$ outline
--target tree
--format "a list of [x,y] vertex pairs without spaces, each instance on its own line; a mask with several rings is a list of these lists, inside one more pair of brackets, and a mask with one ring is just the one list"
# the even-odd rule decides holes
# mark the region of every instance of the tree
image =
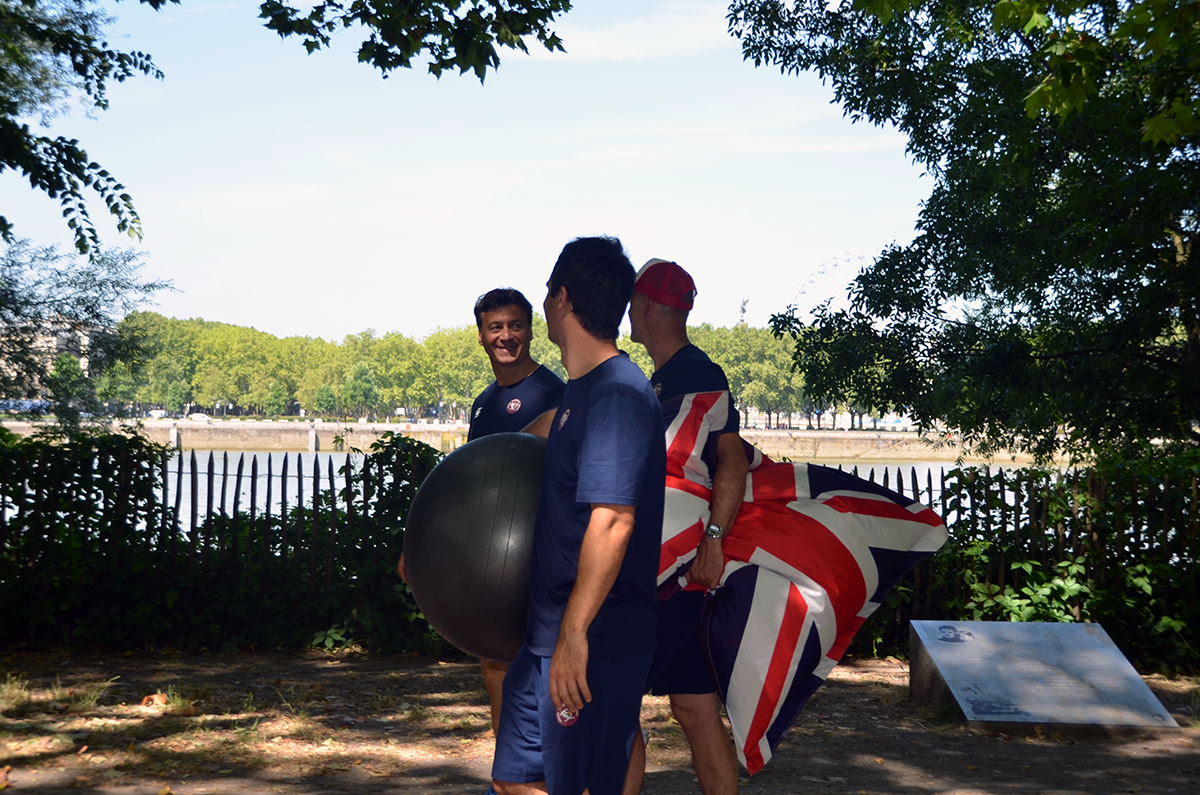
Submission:
[[62,429],[69,434],[78,431],[83,413],[93,413],[98,407],[94,386],[81,366],[79,360],[70,354],[64,353],[57,357],[47,378],[47,388],[51,401],[51,410],[55,415]]
[[[0,171],[19,171],[34,188],[59,201],[80,253],[96,251],[101,241],[88,212],[86,187],[96,192],[116,221],[118,230],[140,239],[142,226],[131,197],[109,172],[89,158],[77,139],[36,135],[21,119],[40,116],[44,122],[68,109],[74,100],[93,109],[108,109],[107,86],[141,73],[159,79],[164,76],[146,53],[114,50],[103,39],[103,31],[113,18],[93,8],[94,0],[0,0]],[[303,12],[289,3],[267,0],[259,6],[264,25],[284,37],[299,36],[309,53],[328,45],[334,32],[353,27],[366,29],[367,37],[358,50],[358,59],[379,69],[384,75],[396,68],[411,68],[413,60],[427,55],[429,72],[438,77],[447,69],[471,70],[482,82],[487,70],[499,67],[498,46],[528,52],[524,38],[533,37],[551,52],[564,49],[549,25],[570,7],[568,0],[409,0],[381,4],[355,0],[322,2]],[[10,242],[13,226],[0,214],[0,237]],[[169,0],[139,0],[157,10]]]
[[358,362],[351,371],[342,389],[343,400],[347,407],[354,409],[359,416],[365,416],[373,411],[378,401],[379,396],[373,373],[368,365],[364,362]]
[[137,277],[140,255],[131,251],[100,250],[88,261],[59,254],[55,248],[34,248],[27,240],[9,242],[0,255],[0,398],[32,398],[40,395],[60,353],[70,353],[77,357],[86,357],[87,374],[94,379],[121,361],[135,368],[141,360],[143,336],[137,328],[118,325],[119,318],[150,299],[155,292],[170,288],[169,282],[141,282]]
[[[986,0],[935,0],[887,18],[821,0],[792,3],[743,1],[732,5],[729,22],[747,58],[795,72],[815,68],[852,119],[895,125],[909,136],[908,152],[933,176],[932,194],[920,212],[915,241],[887,251],[856,280],[848,312],[820,311],[813,324],[786,313],[772,319],[776,332],[793,336],[795,361],[817,403],[857,402],[879,410],[907,409],[922,428],[956,428],[978,452],[1025,451],[1044,459],[1064,451],[1085,456],[1142,450],[1153,440],[1199,445],[1200,401],[1200,148],[1183,127],[1154,144],[1150,128],[1164,108],[1166,86],[1196,87],[1196,51],[1165,46],[1150,64],[1135,40],[1120,36],[1126,6],[1092,3],[1068,20],[1054,4],[1054,25],[1039,19],[1015,29],[1002,4]],[[1047,48],[1069,56],[1051,34],[1059,22],[1096,37],[1106,67],[1087,70],[1095,89],[1066,113],[1028,115],[1026,98],[1046,80]],[[1194,41],[1200,20],[1193,12],[1178,19],[1181,41]]]
[[190,395],[184,384],[179,381],[172,381],[167,387],[165,396],[162,402],[165,409],[173,413],[182,412],[190,400]]
[[279,381],[272,381],[270,385],[265,399],[263,405],[265,412],[270,415],[277,416],[285,414],[290,404],[291,400],[287,390]]
[[336,395],[333,389],[328,385],[323,384],[316,389],[313,400],[312,407],[316,412],[322,415],[332,415],[336,410]]
[[419,374],[414,387],[421,404],[439,408],[441,418],[467,412],[474,399],[494,378],[488,357],[478,343],[477,329],[474,325],[451,328],[438,328],[422,341],[422,356]]

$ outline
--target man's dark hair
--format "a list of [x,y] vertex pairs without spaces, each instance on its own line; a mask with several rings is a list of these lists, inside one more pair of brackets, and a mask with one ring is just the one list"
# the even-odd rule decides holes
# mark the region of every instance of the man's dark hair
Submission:
[[474,312],[478,329],[482,330],[482,313],[494,311],[509,306],[517,306],[524,313],[527,327],[532,327],[532,305],[520,291],[512,288],[496,288],[480,296],[475,303]]
[[552,296],[565,286],[575,314],[584,330],[599,339],[614,340],[619,336],[619,326],[633,290],[635,271],[618,238],[610,237],[576,238],[564,247],[555,265],[549,280],[549,291]]

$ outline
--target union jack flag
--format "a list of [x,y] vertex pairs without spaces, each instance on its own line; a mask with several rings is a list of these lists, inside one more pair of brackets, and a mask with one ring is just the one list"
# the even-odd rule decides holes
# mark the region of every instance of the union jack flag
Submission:
[[[932,509],[880,486],[829,467],[774,462],[746,444],[750,465],[744,502],[723,546],[726,562],[721,587],[706,601],[701,642],[731,724],[739,759],[751,775],[762,769],[806,702],[839,660],[862,623],[881,603],[888,589],[918,562],[938,549],[948,539],[945,524]],[[709,518],[711,476],[701,456],[715,438],[709,431],[723,428],[731,408],[728,392],[691,393],[663,405],[667,427],[667,487],[659,574],[660,600],[683,588],[697,589],[684,578]]]

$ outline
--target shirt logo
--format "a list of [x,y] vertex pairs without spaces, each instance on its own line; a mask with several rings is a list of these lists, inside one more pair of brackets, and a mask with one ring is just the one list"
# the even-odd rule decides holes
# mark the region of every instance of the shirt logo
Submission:
[[507,405],[507,413],[513,414],[517,412],[521,407],[521,399],[512,399]]
[[570,414],[570,410],[566,409],[560,417],[558,424],[558,429],[561,430],[563,426],[568,419]]
[[652,385],[655,393],[657,397],[661,395],[662,387],[661,383]]
[[474,414],[474,418],[476,418],[482,413],[483,409],[482,405],[481,407],[477,408]]

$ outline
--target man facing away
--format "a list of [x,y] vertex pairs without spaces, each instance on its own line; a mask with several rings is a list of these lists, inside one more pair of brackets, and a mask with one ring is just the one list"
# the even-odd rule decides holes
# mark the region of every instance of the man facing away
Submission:
[[[691,747],[693,765],[704,795],[730,795],[739,789],[735,750],[720,717],[716,688],[700,649],[700,614],[708,591],[719,587],[725,563],[721,542],[735,520],[744,497],[748,460],[738,432],[738,413],[732,405],[724,371],[688,340],[686,322],[697,292],[692,277],[675,263],[653,258],[638,272],[630,308],[631,339],[644,345],[652,358],[656,369],[650,380],[661,404],[665,423],[670,427],[688,399],[705,401],[706,411],[691,410],[687,418],[702,417],[698,427],[685,432],[679,429],[668,451],[667,475],[695,483],[712,492],[706,529],[696,534],[693,559],[684,576],[689,585],[658,604],[657,650],[647,684],[647,692],[669,696],[672,711]],[[639,733],[625,791],[626,795],[639,792],[644,774],[644,747]]]
[[617,330],[633,288],[634,271],[618,239],[581,237],[565,246],[550,276],[544,307],[550,339],[560,347],[569,382],[550,429],[531,563],[530,600],[525,642],[504,680],[504,701],[492,774],[495,792],[510,795],[549,791],[553,795],[616,795],[621,791],[638,727],[639,705],[655,647],[656,575],[660,548],[665,469],[662,415],[657,399],[640,369],[616,349]]
[[[496,288],[479,297],[474,307],[479,343],[488,355],[495,379],[475,400],[471,409],[468,442],[496,433],[523,432],[546,437],[556,409],[566,387],[558,376],[532,359],[529,348],[532,340],[532,305],[520,291],[509,288]],[[508,664],[482,658],[482,672],[490,703],[493,730],[498,729],[502,700],[502,684]],[[406,582],[403,554],[397,567],[401,576]]]

